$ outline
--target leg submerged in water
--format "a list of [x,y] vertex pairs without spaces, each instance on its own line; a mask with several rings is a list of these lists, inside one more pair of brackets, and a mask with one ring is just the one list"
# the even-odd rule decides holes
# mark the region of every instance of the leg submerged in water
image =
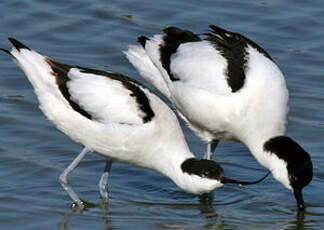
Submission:
[[110,159],[108,159],[105,166],[104,173],[103,173],[99,182],[99,188],[102,199],[107,202],[108,200],[108,178],[112,163],[112,160]]
[[78,205],[80,209],[82,209],[84,208],[84,204],[83,203],[78,196],[74,191],[68,181],[68,175],[77,167],[80,162],[84,157],[88,151],[87,147],[86,149],[85,147],[80,153],[72,162],[62,173],[59,178],[59,180],[62,186],[67,192],[73,201]]
[[217,146],[219,142],[219,140],[213,140],[213,141],[208,143],[207,146],[207,150],[204,156],[204,159],[210,160],[211,158],[213,153],[214,153]]

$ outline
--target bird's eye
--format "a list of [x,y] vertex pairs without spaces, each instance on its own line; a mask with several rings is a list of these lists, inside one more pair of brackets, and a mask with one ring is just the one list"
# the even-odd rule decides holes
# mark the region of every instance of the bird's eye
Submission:
[[297,181],[297,177],[294,175],[290,175],[288,176],[290,181],[293,182]]
[[203,172],[203,176],[206,177],[208,177],[210,175],[210,171],[208,170],[204,170]]

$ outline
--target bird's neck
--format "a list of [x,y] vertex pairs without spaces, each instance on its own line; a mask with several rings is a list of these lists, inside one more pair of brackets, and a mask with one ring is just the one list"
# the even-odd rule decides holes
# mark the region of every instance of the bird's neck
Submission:
[[264,167],[270,170],[272,169],[271,163],[269,160],[270,157],[271,159],[271,153],[265,151],[264,149],[264,145],[268,139],[256,138],[250,141],[246,141],[245,143],[250,151],[251,153],[260,164]]
[[177,186],[186,191],[191,193],[198,194],[207,193],[213,190],[217,187],[223,186],[221,184],[217,184],[210,180],[203,180],[198,176],[189,174],[186,172],[184,172],[181,166],[187,160],[196,157],[188,150],[179,152],[179,151],[172,153],[169,148],[167,158],[160,158],[158,164],[155,165],[155,169],[156,169],[161,173],[170,178]]
[[271,136],[273,137],[268,137],[263,139],[261,138],[257,138],[252,141],[246,142],[247,146],[249,149],[251,153],[260,164],[271,172],[274,178],[280,182],[287,188],[291,190],[291,186],[289,181],[287,169],[287,163],[283,160],[281,159],[275,154],[266,150],[265,151],[264,144],[272,138],[277,136]]
[[180,152],[178,151],[174,152],[170,149],[168,149],[166,153],[167,154],[162,154],[169,157],[160,157],[162,158],[158,159],[158,163],[155,166],[158,171],[171,179],[175,184],[184,189],[187,179],[188,181],[187,175],[182,171],[181,166],[184,161],[191,158],[195,157],[189,150]]
[[[285,122],[273,122],[273,124],[266,125],[261,122],[257,122],[250,122],[251,126],[243,130],[242,134],[239,138],[249,149],[251,153],[257,160],[260,164],[267,168],[271,170],[271,161],[269,161],[269,157],[271,157],[269,152],[264,151],[264,144],[272,138],[278,136],[284,135],[286,128]],[[278,119],[281,120],[283,119]]]
[[271,163],[269,160],[270,156],[271,158],[271,153],[265,151],[264,148],[264,144],[273,137],[282,135],[280,134],[282,133],[266,135],[260,133],[258,134],[257,134],[249,136],[243,141],[242,142],[246,144],[251,153],[260,164],[266,168],[271,170]]

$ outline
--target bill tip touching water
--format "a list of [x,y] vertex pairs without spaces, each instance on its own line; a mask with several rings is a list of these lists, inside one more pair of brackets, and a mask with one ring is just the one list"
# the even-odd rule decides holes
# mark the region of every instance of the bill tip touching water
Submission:
[[211,192],[227,183],[246,184],[260,183],[267,175],[258,180],[251,182],[236,180],[226,177],[220,165],[216,162],[204,159],[198,160],[189,149],[177,118],[172,110],[159,98],[143,85],[135,80],[120,74],[92,69],[61,63],[36,52],[14,38],[9,38],[14,47],[10,50],[0,49],[12,56],[17,64],[25,73],[32,85],[39,101],[41,110],[50,121],[61,131],[77,143],[85,147],[59,177],[60,182],[71,198],[80,208],[84,208],[84,204],[72,188],[68,181],[68,176],[90,150],[106,158],[106,166],[99,182],[99,190],[103,199],[108,199],[108,177],[113,161],[118,161],[160,172],[168,177],[181,188],[189,192],[198,194]]

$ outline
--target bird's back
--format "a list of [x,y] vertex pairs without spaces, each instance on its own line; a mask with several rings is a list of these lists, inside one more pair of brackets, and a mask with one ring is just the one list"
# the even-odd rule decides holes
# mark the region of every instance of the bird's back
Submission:
[[100,154],[116,160],[147,168],[152,168],[160,170],[158,162],[161,157],[167,160],[170,156],[166,154],[166,149],[179,153],[179,157],[192,157],[185,140],[176,116],[168,106],[148,89],[137,81],[119,74],[64,64],[35,52],[16,40],[11,39],[15,47],[10,52],[19,66],[23,69],[32,84],[40,104],[41,109],[49,120],[61,131],[75,141]]
[[[268,53],[255,43],[247,38],[237,33],[230,32],[215,26],[211,26],[212,30],[201,38],[188,31],[173,27],[167,28],[164,35],[157,35],[141,43],[152,63],[160,73],[160,75],[154,74],[156,78],[164,79],[169,95],[168,97],[176,107],[181,115],[198,136],[208,142],[214,139],[242,140],[252,130],[260,130],[260,125],[271,124],[274,128],[265,129],[265,135],[275,132],[284,133],[286,118],[288,110],[288,93],[283,75]],[[136,69],[140,69],[139,65],[134,65]],[[132,63],[134,62],[130,57]]]

